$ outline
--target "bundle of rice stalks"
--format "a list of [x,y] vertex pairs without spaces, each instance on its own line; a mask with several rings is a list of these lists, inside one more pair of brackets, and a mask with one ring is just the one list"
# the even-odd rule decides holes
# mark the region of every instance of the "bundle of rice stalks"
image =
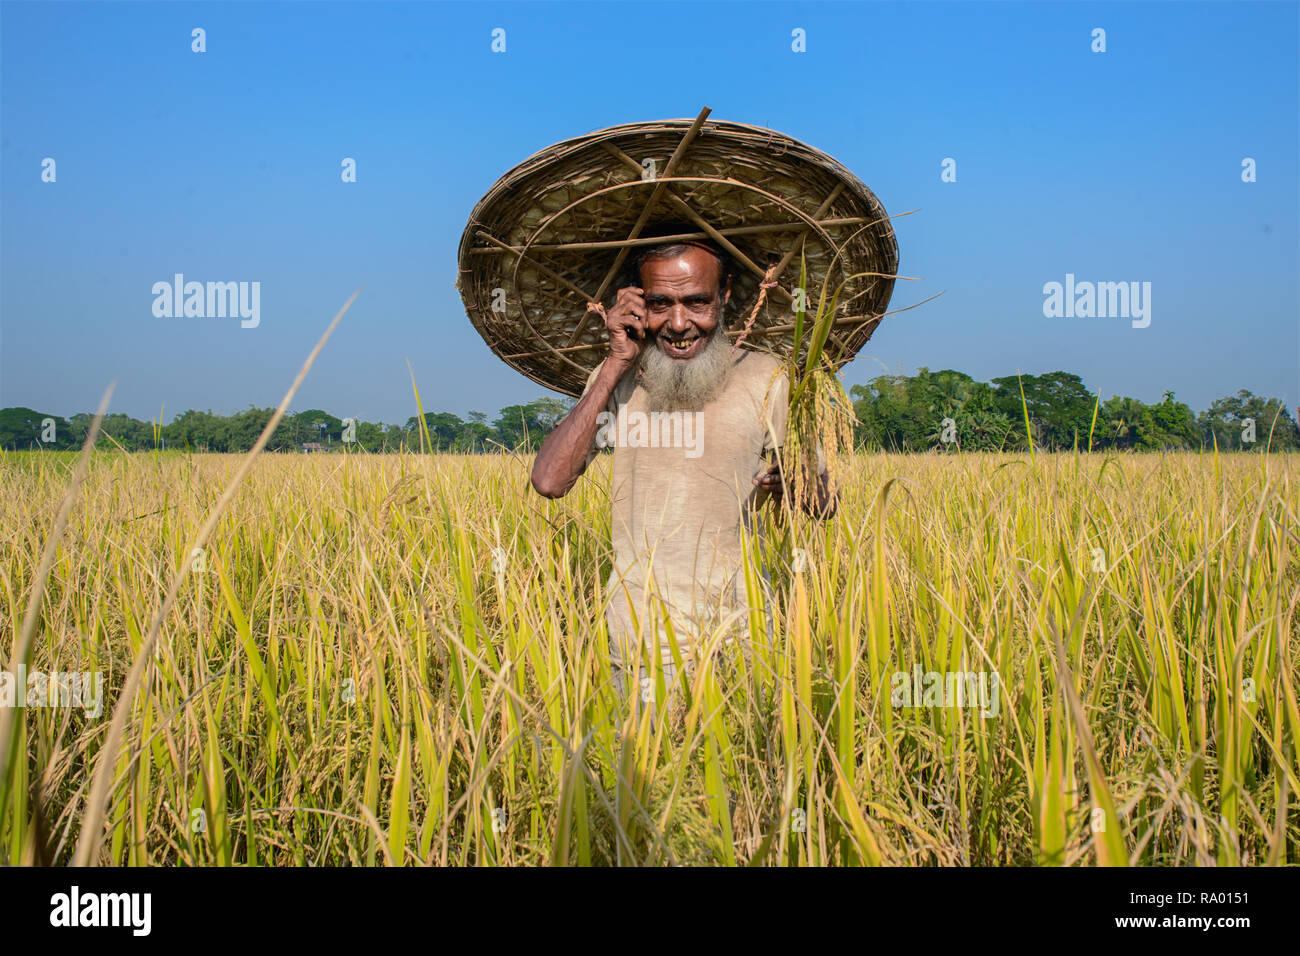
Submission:
[[[827,348],[828,336],[834,324],[841,293],[849,282],[865,277],[885,277],[882,273],[862,272],[845,277],[828,297],[831,269],[827,270],[811,322],[808,315],[807,266],[801,251],[799,281],[793,299],[794,323],[792,348],[776,354],[783,360],[769,387],[773,387],[783,374],[788,383],[788,411],[784,444],[780,456],[780,465],[791,506],[817,501],[819,477],[824,467],[828,475],[826,493],[833,499],[839,484],[837,473],[842,452],[852,449],[856,418],[851,401],[842,384],[838,369],[849,357],[829,355]],[[740,346],[763,303],[761,298],[736,344]]]

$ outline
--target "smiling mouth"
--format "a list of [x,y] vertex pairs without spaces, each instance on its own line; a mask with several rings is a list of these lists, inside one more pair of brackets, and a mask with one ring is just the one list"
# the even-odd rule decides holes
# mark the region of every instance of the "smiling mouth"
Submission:
[[693,357],[699,351],[705,337],[698,333],[694,333],[679,337],[660,334],[658,338],[661,350],[667,355],[676,359],[684,359]]

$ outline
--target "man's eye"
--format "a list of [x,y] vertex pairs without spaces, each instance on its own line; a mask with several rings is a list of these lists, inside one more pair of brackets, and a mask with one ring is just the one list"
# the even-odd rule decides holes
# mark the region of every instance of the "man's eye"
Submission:
[[661,301],[653,301],[647,304],[651,312],[665,312],[668,308],[668,303]]
[[695,312],[705,312],[711,309],[712,305],[712,300],[694,300],[688,303],[690,309]]

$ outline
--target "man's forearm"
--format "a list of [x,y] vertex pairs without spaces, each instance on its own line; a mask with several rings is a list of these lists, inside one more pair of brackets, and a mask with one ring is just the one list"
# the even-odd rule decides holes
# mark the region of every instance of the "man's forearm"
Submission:
[[598,418],[599,413],[606,410],[610,396],[627,369],[606,362],[601,369],[591,387],[582,397],[577,404],[546,438],[538,452],[531,475],[532,486],[539,494],[549,498],[563,497],[574,485],[585,469],[587,456],[600,424]]

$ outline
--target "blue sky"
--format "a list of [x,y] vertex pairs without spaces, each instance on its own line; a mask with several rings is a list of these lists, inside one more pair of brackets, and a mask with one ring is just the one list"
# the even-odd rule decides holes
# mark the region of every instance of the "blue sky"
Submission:
[[[775,127],[844,162],[895,212],[921,210],[896,222],[902,273],[921,280],[896,285],[893,309],[943,291],[937,301],[887,319],[845,374],[850,386],[888,371],[956,367],[979,378],[1062,369],[1080,374],[1091,389],[1156,401],[1167,387],[1198,410],[1242,387],[1300,405],[1300,319],[1297,312],[1298,44],[1296,3],[522,3],[2,3],[0,34],[0,402],[66,415],[93,409],[110,378],[119,380],[112,408],[144,419],[196,407],[224,413],[277,403],[328,320],[357,285],[365,286],[293,404],[397,423],[415,413],[406,362],[411,361],[426,409],[487,412],[546,393],[494,357],[469,323],[454,287],[457,244],[471,209],[502,173],[547,144],[617,123],[697,115]],[[244,330],[237,319],[155,318],[151,286],[179,272],[192,279],[260,281],[261,325]],[[1136,330],[1127,319],[1044,318],[1043,284],[1077,280],[1151,282],[1151,325]],[[357,159],[357,183],[340,182],[341,158]],[[190,52],[192,28],[206,29],[207,53]],[[957,160],[957,182],[941,183],[941,161]],[[1242,158],[1257,161],[1257,182],[1241,182]],[[506,53],[490,51],[493,28],[506,29]],[[791,52],[793,28],[806,30],[807,53]],[[43,158],[56,159],[57,182],[41,182]],[[1095,27],[1106,29],[1106,53],[1090,51]]]

